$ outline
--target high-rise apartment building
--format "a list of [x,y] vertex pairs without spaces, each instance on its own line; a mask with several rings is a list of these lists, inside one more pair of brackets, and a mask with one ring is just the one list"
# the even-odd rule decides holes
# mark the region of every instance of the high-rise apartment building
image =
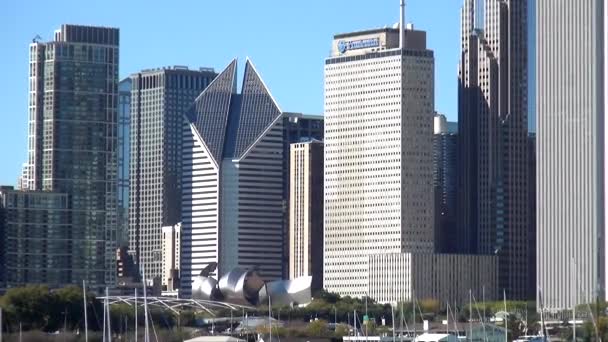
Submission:
[[322,142],[315,140],[291,144],[290,155],[289,235],[289,279],[294,279],[303,276],[312,276],[312,290],[322,289],[323,267],[323,164],[324,157]]
[[386,28],[334,35],[331,56],[325,60],[325,122],[324,265],[323,286],[329,291],[351,296],[364,296],[368,293],[369,255],[384,253],[434,253],[433,170],[434,65],[434,53],[426,47],[426,33],[408,25],[407,29]]
[[117,208],[117,240],[118,246],[128,246],[129,208],[129,185],[130,179],[129,175],[130,161],[130,118],[131,92],[132,82],[131,78],[126,78],[119,82],[118,89],[119,94],[118,103],[118,144],[117,148],[118,160],[117,164],[118,170],[117,193],[118,197]]
[[458,233],[456,221],[457,205],[457,122],[448,122],[445,116],[441,114],[436,114],[434,120],[433,153],[433,176],[435,207],[435,236],[436,240],[435,251],[441,253],[456,253],[458,250],[456,242]]
[[237,61],[233,60],[198,97],[187,114],[183,133],[182,204],[181,286],[186,296],[191,292],[192,279],[207,265],[214,262],[219,264],[215,274],[223,274],[236,267],[248,269],[258,268],[261,276],[268,280],[280,278],[283,274],[285,201],[284,196],[284,116],[251,62],[247,60],[245,67],[241,93],[237,93],[236,84]]
[[148,280],[162,276],[162,227],[174,225],[181,221],[181,164],[183,116],[200,93],[209,85],[217,74],[211,69],[190,70],[184,67],[171,67],[147,70],[131,75],[132,86],[131,95],[131,122],[129,218],[129,248],[139,267],[143,266]]
[[46,284],[52,287],[60,287],[77,281],[70,275],[73,271],[72,253],[73,249],[71,214],[68,194],[45,191],[24,191],[16,190],[11,187],[0,187],[0,230],[2,243],[1,256],[4,279],[0,281],[5,283],[6,287],[23,286],[29,284]]
[[63,25],[55,32],[54,41],[44,43],[36,41],[30,45],[29,139],[28,143],[29,159],[29,190],[65,193],[67,197],[67,205],[70,210],[69,243],[66,247],[64,283],[80,283],[83,279],[93,288],[113,283],[115,278],[117,182],[117,127],[119,30],[114,28],[67,25]]
[[551,310],[568,309],[577,304],[606,300],[606,279],[607,271],[606,252],[607,176],[608,164],[606,132],[608,107],[608,6],[605,0],[536,0],[536,102],[537,124],[536,140],[537,162],[537,261],[538,285],[544,308]]
[[529,251],[528,244],[528,223],[527,140],[528,87],[527,48],[527,0],[465,0],[462,8],[461,39],[461,61],[459,67],[459,112],[458,116],[459,156],[458,215],[459,237],[458,245],[462,253],[495,254],[500,257],[499,286],[506,290],[507,297],[513,299],[527,299],[534,295],[528,288]]

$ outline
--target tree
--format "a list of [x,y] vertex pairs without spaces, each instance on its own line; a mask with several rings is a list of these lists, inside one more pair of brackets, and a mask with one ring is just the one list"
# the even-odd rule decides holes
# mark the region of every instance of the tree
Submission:
[[349,335],[349,328],[347,325],[343,324],[340,324],[336,326],[334,334],[336,338],[341,338],[341,337]]
[[12,317],[23,324],[24,329],[43,329],[47,328],[51,316],[50,309],[54,303],[47,287],[36,285],[26,287],[9,289],[3,297],[0,304],[5,311]]
[[328,325],[327,321],[321,320],[317,320],[310,322],[307,327],[307,334],[311,337],[324,337],[328,335]]

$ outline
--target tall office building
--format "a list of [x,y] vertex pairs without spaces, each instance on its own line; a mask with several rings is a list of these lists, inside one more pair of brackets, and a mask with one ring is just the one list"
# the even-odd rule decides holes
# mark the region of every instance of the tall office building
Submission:
[[131,100],[131,151],[129,210],[129,242],[130,252],[135,255],[138,266],[144,266],[147,280],[162,276],[162,227],[177,224],[181,219],[181,143],[183,116],[196,98],[211,82],[217,74],[211,69],[190,70],[184,67],[170,67],[166,68],[146,70],[131,76],[132,83]]
[[606,225],[607,203],[606,199],[608,163],[606,138],[608,99],[608,11],[605,0],[536,0],[536,49],[537,175],[537,256],[538,282],[544,307],[550,310],[568,309],[577,304],[596,302],[596,296],[606,300]]
[[36,41],[30,45],[29,148],[29,185],[28,189],[65,193],[68,197],[68,206],[71,210],[69,234],[71,242],[66,248],[67,265],[64,282],[80,284],[84,279],[92,288],[114,283],[115,273],[117,182],[117,127],[119,30],[114,28],[67,25],[63,25],[55,33],[54,41],[44,43]]
[[233,60],[199,96],[186,116],[187,120],[183,133],[182,257],[181,268],[181,286],[186,296],[190,293],[192,280],[204,267],[213,262],[219,263],[215,274],[222,274],[236,267],[249,269],[257,268],[264,279],[277,279],[283,275],[284,216],[284,133],[283,122],[284,116],[251,62],[247,60],[245,67],[241,93],[237,93],[236,86],[237,61]]
[[6,287],[15,287],[30,284],[46,284],[52,287],[60,287],[77,281],[71,274],[73,270],[72,254],[73,248],[71,213],[68,194],[45,191],[24,191],[16,190],[11,187],[0,187],[0,230],[2,241],[1,249],[2,269],[4,275],[0,281],[4,281]]
[[312,276],[312,290],[322,289],[323,265],[323,161],[324,157],[323,150],[323,143],[316,140],[291,144],[290,155],[289,237],[289,279],[294,279],[303,276]]
[[325,127],[324,280],[324,287],[329,291],[345,295],[361,297],[368,293],[369,258],[372,254],[413,252],[434,253],[433,172],[434,53],[426,47],[426,33],[408,25],[407,29],[387,28],[334,35],[331,56],[325,60]]
[[[283,126],[284,128],[284,156],[290,156],[291,144],[313,140],[317,140],[322,141],[324,136],[324,127],[323,123],[324,117],[321,115],[307,114],[292,112],[284,112]],[[287,241],[289,237],[289,209],[291,204],[290,191],[290,158],[284,158],[283,168],[284,174],[284,199],[285,203],[284,228],[284,241]],[[290,255],[289,244],[285,243],[283,248],[284,260],[288,260]],[[289,267],[284,267],[283,272],[283,279],[289,278]]]
[[118,145],[117,147],[118,161],[117,165],[118,169],[117,193],[118,197],[117,208],[117,240],[118,246],[128,246],[129,208],[129,184],[130,180],[129,176],[130,160],[130,118],[131,92],[132,82],[131,78],[126,78],[119,82],[118,89],[119,94],[118,103]]
[[456,242],[458,234],[456,222],[457,204],[457,122],[448,122],[445,116],[441,114],[436,114],[434,120],[433,155],[433,177],[435,205],[435,234],[436,240],[435,247],[435,251],[441,253],[455,253],[458,251]]
[[527,212],[528,208],[527,155],[527,22],[527,0],[465,0],[462,8],[461,39],[461,60],[459,68],[459,166],[458,202],[461,206],[458,211],[459,238],[458,244],[463,253],[494,254],[500,256],[499,285],[511,299],[527,299],[535,294],[529,293],[527,284],[529,260]]

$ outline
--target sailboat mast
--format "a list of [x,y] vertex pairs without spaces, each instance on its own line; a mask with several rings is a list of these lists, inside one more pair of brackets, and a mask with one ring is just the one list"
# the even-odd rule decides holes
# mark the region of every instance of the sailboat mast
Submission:
[[271,311],[271,297],[269,293],[268,298],[269,318],[269,341],[272,342],[272,323],[271,318],[272,320]]
[[107,286],[106,289],[106,294],[107,320],[108,341],[109,342],[111,342],[112,338],[111,337],[112,333],[111,332],[111,320],[110,311],[108,295],[109,297],[108,288]]
[[134,292],[135,298],[134,296],[135,315],[134,319],[135,323],[135,342],[139,341],[138,340],[138,311],[137,292],[137,287],[136,287]]
[[412,310],[413,316],[413,339],[417,338],[416,337],[416,317],[415,319],[416,313],[416,301],[415,292],[416,291],[412,290],[412,295],[413,299],[412,303],[413,307],[413,312]]
[[[84,279],[83,281],[83,305],[84,317],[85,337],[85,342],[88,342],[88,328],[87,309],[87,302],[86,287],[86,283]],[[0,342],[1,342],[1,334],[0,332]]]
[[575,284],[576,282],[575,277],[576,271],[575,273],[576,264],[574,260],[574,258],[572,258],[572,273],[571,277],[572,281],[571,287],[573,299],[572,307],[573,319],[573,341],[576,342],[576,293]]
[[473,342],[472,341],[472,293],[470,288],[469,293],[469,332],[469,341]]
[[393,342],[396,342],[395,335],[395,320],[394,307],[391,303],[392,324],[393,340]]
[[[504,324],[505,330],[505,341],[508,341],[508,316],[506,300],[506,290],[503,289],[503,295],[504,307],[505,315],[504,320],[505,326]],[[527,313],[527,309],[526,307],[526,311]]]

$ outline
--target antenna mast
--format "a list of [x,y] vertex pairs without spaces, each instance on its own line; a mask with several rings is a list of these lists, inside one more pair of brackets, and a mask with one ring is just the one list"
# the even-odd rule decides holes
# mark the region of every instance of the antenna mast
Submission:
[[400,48],[403,49],[405,48],[405,0],[400,0],[400,20],[399,24],[400,34]]

